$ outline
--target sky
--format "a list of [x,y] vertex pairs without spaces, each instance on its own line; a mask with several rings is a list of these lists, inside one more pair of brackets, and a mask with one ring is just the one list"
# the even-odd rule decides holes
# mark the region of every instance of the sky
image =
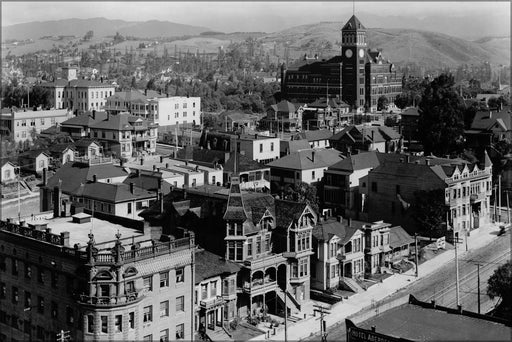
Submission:
[[127,1],[111,2],[82,2],[76,1],[46,2],[2,1],[2,26],[28,22],[76,18],[85,18],[104,17],[110,19],[120,19],[129,21],[164,20],[179,23],[207,27],[211,29],[227,32],[240,31],[260,31],[271,32],[281,30],[288,27],[324,21],[339,21],[351,14],[354,6],[357,13],[367,13],[386,16],[395,15],[416,17],[420,19],[424,17],[439,14],[454,16],[489,16],[506,13],[510,16],[510,1],[492,1],[478,2],[474,1],[460,2],[439,1],[435,2],[411,1],[397,1],[393,2],[377,1],[336,1],[326,2],[316,1],[282,2],[262,1],[258,2],[242,1],[221,2],[217,1],[200,1],[186,2],[170,1],[148,2]]

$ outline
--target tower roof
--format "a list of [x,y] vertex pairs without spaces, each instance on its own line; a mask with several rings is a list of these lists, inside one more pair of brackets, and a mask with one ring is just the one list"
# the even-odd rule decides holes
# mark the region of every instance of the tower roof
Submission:
[[366,30],[366,29],[361,23],[359,19],[354,15],[349,19],[349,21],[343,26],[342,30]]
[[248,217],[244,207],[244,203],[240,187],[239,179],[235,171],[235,175],[231,177],[231,182],[230,189],[226,211],[223,217],[224,220],[246,221]]

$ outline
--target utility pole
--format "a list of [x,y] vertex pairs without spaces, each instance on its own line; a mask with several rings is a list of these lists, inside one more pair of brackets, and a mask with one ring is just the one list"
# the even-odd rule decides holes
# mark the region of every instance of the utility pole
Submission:
[[18,200],[18,221],[20,224],[21,220],[21,213],[20,196],[20,183],[21,179],[20,175],[21,173],[21,169],[18,165],[18,167],[16,167],[18,170],[17,184]]
[[510,208],[509,201],[509,192],[510,191],[506,190],[507,202],[507,215],[508,221],[507,219],[507,224],[510,224],[511,220]]
[[478,308],[478,314],[482,313],[481,312],[481,308],[480,293],[480,268],[481,264],[478,263],[476,264],[477,268],[477,284]]
[[493,203],[494,209],[494,220],[492,221],[497,222],[497,204],[496,206],[497,200],[497,188],[495,184],[494,189],[494,199]]
[[324,315],[329,314],[331,313],[327,311],[326,312],[324,307],[320,305],[314,305],[315,309],[314,308],[314,312],[319,312],[320,314],[320,318],[318,319],[320,322],[320,330],[322,342],[326,342],[328,334],[327,333],[326,321],[324,319]]
[[417,238],[417,234],[416,232],[414,236],[415,240],[415,264],[416,262],[415,276],[418,277],[418,270],[419,266],[418,255],[418,249]]
[[499,216],[499,222],[501,222],[501,175],[499,175],[498,178],[498,198]]
[[285,342],[287,342],[288,341],[287,336],[287,322],[288,318],[287,307],[287,289],[285,289],[284,292],[285,302],[284,300],[285,306],[284,310],[285,312],[285,318],[284,322],[285,326]]
[[456,305],[458,306],[460,305],[459,294],[459,274],[458,259],[457,246],[459,237],[455,237],[455,230],[453,229],[454,238],[455,256],[456,276]]

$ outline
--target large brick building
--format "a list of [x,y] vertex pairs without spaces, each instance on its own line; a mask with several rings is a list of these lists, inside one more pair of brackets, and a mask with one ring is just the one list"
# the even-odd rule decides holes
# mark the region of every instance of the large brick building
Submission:
[[328,60],[310,62],[306,59],[304,63],[298,67],[287,69],[282,66],[282,93],[289,101],[308,102],[313,102],[321,97],[339,97],[353,109],[361,112],[365,110],[376,112],[378,104],[378,98],[382,96],[387,98],[389,103],[393,108],[394,98],[402,92],[401,76],[396,70],[395,66],[383,56],[381,50],[372,50],[368,48],[367,30],[355,15],[342,27],[342,43],[341,54]]

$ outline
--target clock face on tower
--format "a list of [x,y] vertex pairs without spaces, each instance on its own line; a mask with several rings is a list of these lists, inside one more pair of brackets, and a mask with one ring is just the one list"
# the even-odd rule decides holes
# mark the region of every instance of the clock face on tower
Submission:
[[364,49],[360,49],[359,52],[359,57],[362,58],[363,58],[365,53],[364,54]]
[[351,49],[347,49],[345,52],[345,56],[348,58],[351,58],[353,54],[352,50]]

